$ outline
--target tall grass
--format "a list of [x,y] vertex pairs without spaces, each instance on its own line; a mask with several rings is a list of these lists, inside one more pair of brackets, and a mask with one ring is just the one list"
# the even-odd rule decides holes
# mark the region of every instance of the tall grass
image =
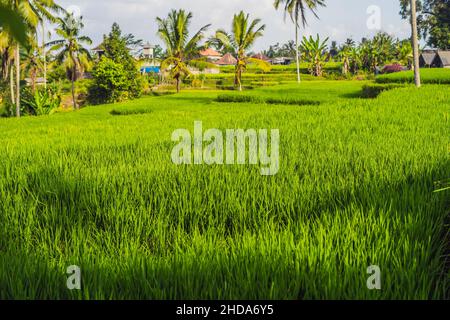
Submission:
[[[444,253],[444,220],[448,215],[448,192],[434,193],[434,182],[448,177],[449,91],[444,86],[426,86],[420,90],[405,88],[384,92],[374,101],[355,98],[362,88],[360,83],[318,83],[301,86],[287,86],[258,92],[263,95],[323,98],[320,107],[304,108],[255,104],[228,104],[214,102],[217,92],[192,92],[166,97],[152,97],[112,106],[89,107],[79,112],[42,118],[0,119],[0,294],[0,298],[115,299],[323,299],[444,298],[449,287],[442,257]],[[177,128],[193,129],[194,120],[202,120],[204,128],[279,128],[281,136],[281,168],[275,177],[262,177],[255,166],[175,166],[170,162],[171,134]],[[69,291],[66,287],[66,267],[77,264],[82,270],[82,291]],[[382,291],[369,291],[366,286],[368,265],[379,265],[382,273]],[[109,112],[127,109],[153,111],[145,114],[116,117]]]
[[[434,84],[450,84],[450,69],[440,68],[436,68],[428,69],[424,68],[420,70],[421,74],[421,79],[423,83]],[[376,82],[381,83],[414,83],[414,71],[406,71],[402,72],[394,73],[383,75],[376,77]]]

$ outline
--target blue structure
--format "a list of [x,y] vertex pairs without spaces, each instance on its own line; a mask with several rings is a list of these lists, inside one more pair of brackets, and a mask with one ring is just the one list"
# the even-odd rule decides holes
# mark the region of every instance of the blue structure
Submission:
[[140,72],[144,74],[153,73],[159,73],[160,71],[160,67],[156,66],[148,66],[146,67],[141,67]]

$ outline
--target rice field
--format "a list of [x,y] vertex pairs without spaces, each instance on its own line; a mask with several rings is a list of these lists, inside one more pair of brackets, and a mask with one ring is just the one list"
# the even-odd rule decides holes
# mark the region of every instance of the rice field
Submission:
[[[442,68],[422,68],[420,70],[422,83],[431,84],[450,84],[450,69]],[[381,83],[414,83],[414,71],[404,71],[402,72],[392,73],[379,76],[376,78],[376,82]]]
[[[364,82],[312,81],[300,85],[287,85],[244,92],[242,95],[279,99],[274,105],[265,101],[230,102],[218,99],[220,91],[190,91],[175,95],[145,98],[121,104],[87,107],[78,112],[39,117],[0,120],[0,299],[448,299],[449,275],[445,262],[448,246],[449,193],[436,192],[449,177],[450,89],[443,85],[426,85],[419,90],[409,86],[383,92],[375,99],[359,98]],[[180,127],[192,131],[195,120],[201,120],[204,127],[222,130],[237,128],[280,129],[280,170],[276,176],[260,176],[259,167],[248,165],[224,166],[176,166],[171,162],[172,132]],[[82,290],[68,290],[66,268],[71,265],[81,266]],[[381,290],[368,290],[366,284],[369,265],[378,265],[381,271]],[[314,105],[285,104],[285,98],[320,102]]]

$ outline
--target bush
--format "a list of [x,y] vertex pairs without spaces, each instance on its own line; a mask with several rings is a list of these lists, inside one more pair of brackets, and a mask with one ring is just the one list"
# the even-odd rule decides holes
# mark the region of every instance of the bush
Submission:
[[249,95],[233,94],[222,94],[217,97],[216,101],[223,103],[227,102],[230,103],[243,103],[270,104],[293,105],[320,105],[320,102],[311,100],[294,98],[284,97],[286,98],[281,98],[265,97]]
[[61,103],[61,98],[54,87],[50,87],[46,89],[42,88],[36,89],[34,93],[30,88],[25,88],[22,92],[22,96],[21,100],[22,104],[22,112],[29,115],[41,116],[42,115],[49,115],[55,113],[59,107]]
[[391,65],[387,65],[382,69],[382,73],[384,74],[388,74],[393,73],[404,71],[404,67],[402,65],[398,64],[393,64]]
[[122,65],[106,57],[103,57],[95,67],[92,74],[94,79],[92,85],[89,89],[89,93],[88,98],[89,102],[96,104],[119,102],[127,99],[139,97],[144,87],[144,80],[141,75],[132,80],[129,79],[127,73]]
[[133,115],[148,114],[153,112],[153,110],[149,109],[142,108],[140,109],[128,109],[122,108],[124,109],[114,109],[110,111],[110,114],[114,116],[122,116]]

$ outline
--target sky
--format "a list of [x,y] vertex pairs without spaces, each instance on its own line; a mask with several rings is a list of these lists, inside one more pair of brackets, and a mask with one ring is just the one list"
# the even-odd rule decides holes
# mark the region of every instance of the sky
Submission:
[[[193,19],[190,32],[194,34],[201,26],[212,23],[207,35],[212,35],[214,31],[220,28],[230,29],[233,15],[241,10],[250,14],[252,18],[261,18],[266,27],[264,37],[257,40],[252,51],[259,52],[278,42],[283,43],[294,39],[295,31],[293,23],[288,19],[284,20],[284,14],[282,10],[276,11],[273,6],[274,0],[105,0],[58,0],[59,4],[82,16],[85,26],[84,33],[94,41],[93,47],[101,42],[103,35],[109,33],[112,24],[117,21],[124,33],[133,33],[136,37],[152,44],[163,44],[156,34],[157,28],[156,17],[165,17],[172,8],[177,9],[181,8],[193,12]],[[381,30],[401,39],[409,37],[410,29],[408,22],[401,19],[399,13],[400,9],[399,0],[326,0],[327,8],[319,8],[318,13],[320,20],[315,18],[311,13],[307,15],[308,25],[301,29],[301,35],[314,35],[318,34],[322,37],[327,37],[340,43],[351,37],[358,41],[363,37],[369,37]]]

